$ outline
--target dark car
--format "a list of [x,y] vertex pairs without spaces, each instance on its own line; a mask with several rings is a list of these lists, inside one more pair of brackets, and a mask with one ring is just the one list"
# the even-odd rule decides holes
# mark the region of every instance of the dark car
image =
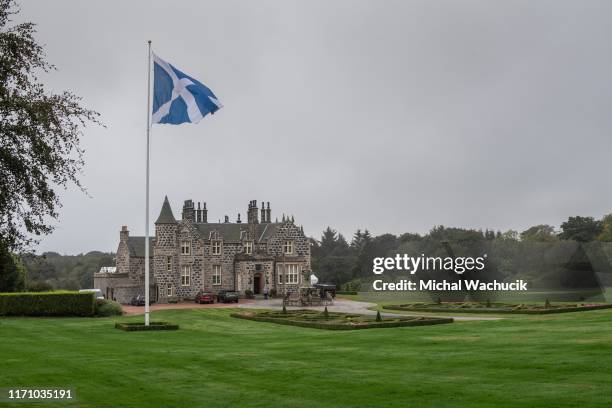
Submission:
[[196,296],[195,298],[195,302],[200,304],[205,303],[214,303],[214,295],[210,292],[203,291],[199,291]]
[[227,303],[233,303],[231,302],[238,303],[239,301],[239,295],[237,291],[229,290],[222,290],[218,292],[217,298],[218,302]]
[[[130,305],[135,306],[145,306],[145,297],[141,295],[136,295],[138,296],[133,297],[130,302]],[[156,303],[153,301],[155,300],[149,299],[149,304],[151,304]]]
[[314,287],[315,288],[319,290],[321,299],[322,298],[326,298],[328,293],[329,293],[332,298],[336,298],[336,285],[328,284],[315,284]]

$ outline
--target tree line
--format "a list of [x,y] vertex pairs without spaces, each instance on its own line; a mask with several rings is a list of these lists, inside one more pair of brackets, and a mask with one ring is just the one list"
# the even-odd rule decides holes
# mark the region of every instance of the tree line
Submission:
[[[357,230],[350,242],[340,233],[330,227],[323,231],[321,238],[312,240],[312,269],[322,282],[331,283],[348,290],[359,290],[363,282],[373,279],[372,264],[374,258],[406,253],[417,255],[424,253],[429,255],[448,256],[450,250],[460,254],[482,255],[483,251],[493,255],[486,273],[488,277],[507,278],[526,277],[537,284],[550,285],[566,282],[569,287],[584,284],[585,277],[561,277],[561,269],[568,268],[567,263],[574,262],[577,266],[580,261],[567,259],[568,254],[577,250],[575,246],[561,244],[556,250],[550,246],[537,245],[543,243],[571,243],[612,242],[612,213],[600,219],[580,216],[570,217],[560,225],[559,231],[552,225],[542,224],[533,226],[521,232],[510,230],[504,232],[486,229],[481,230],[435,226],[427,234],[405,233],[400,235],[386,234],[374,236],[367,230]],[[558,259],[557,265],[554,261],[543,259],[545,251],[549,251],[549,258]],[[579,267],[572,264],[569,268]]]

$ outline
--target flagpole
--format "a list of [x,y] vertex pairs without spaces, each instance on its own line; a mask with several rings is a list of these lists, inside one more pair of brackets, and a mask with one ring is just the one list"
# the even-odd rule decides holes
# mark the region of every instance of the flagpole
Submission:
[[150,104],[151,72],[151,39],[148,42],[148,62],[147,66],[148,70],[147,75],[147,118],[146,141],[146,203],[145,238],[145,326],[149,326],[150,321],[149,300],[150,295],[149,286],[149,272],[150,268],[149,249],[149,180],[150,158],[150,144],[151,112]]

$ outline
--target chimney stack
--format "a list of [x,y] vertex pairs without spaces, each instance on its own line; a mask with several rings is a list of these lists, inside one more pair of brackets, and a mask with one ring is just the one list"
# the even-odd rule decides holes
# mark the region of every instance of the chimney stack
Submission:
[[270,223],[271,221],[271,215],[270,202],[267,202],[266,217],[267,222]]
[[236,223],[242,223],[240,213],[237,214],[237,219]]
[[120,242],[124,242],[127,243],[129,236],[129,232],[127,228],[127,226],[122,226],[120,233]]
[[196,222],[198,223],[202,222],[202,215],[201,204],[199,201],[198,204],[196,212]]
[[224,217],[224,223],[229,223],[229,217],[230,216],[226,215]]
[[194,204],[193,200],[189,199],[191,200],[185,200],[182,212],[182,219],[187,220],[191,220],[189,221],[195,222],[195,211]]
[[247,220],[249,224],[257,224],[258,222],[258,213],[257,202],[256,200],[252,200],[249,204],[247,216]]
[[264,223],[269,222],[266,217],[266,215],[265,204],[263,200],[261,203],[261,222]]
[[201,215],[201,222],[203,223],[207,223],[207,213],[206,202],[203,202],[203,207]]

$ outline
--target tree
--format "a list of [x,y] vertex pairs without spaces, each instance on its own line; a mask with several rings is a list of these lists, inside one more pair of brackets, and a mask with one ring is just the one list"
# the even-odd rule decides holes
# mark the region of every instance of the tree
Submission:
[[25,274],[26,276],[25,268],[20,259],[14,254],[5,249],[0,249],[0,274],[0,292],[14,292],[23,291],[25,288]]
[[602,231],[602,222],[595,220],[591,217],[574,216],[576,217],[569,217],[567,221],[561,224],[562,233],[558,236],[562,239],[569,240],[574,240],[580,242],[586,242],[593,241]]
[[543,224],[533,226],[522,232],[521,232],[520,236],[522,241],[552,242],[558,240],[558,238],[554,230],[554,227],[549,225]]
[[56,189],[75,185],[84,191],[77,177],[83,166],[83,151],[79,146],[79,140],[86,123],[98,123],[98,113],[82,107],[80,98],[69,92],[56,93],[48,92],[38,78],[38,74],[51,72],[56,67],[46,62],[43,47],[34,40],[35,26],[32,22],[12,24],[11,17],[17,13],[13,0],[0,0],[0,247],[15,251],[36,243],[36,237],[50,233],[54,228],[49,222],[58,216],[57,210],[61,205]]
[[612,242],[612,214],[607,214],[609,215],[604,216],[601,222],[602,229],[601,233],[597,236],[597,240],[607,242]]

